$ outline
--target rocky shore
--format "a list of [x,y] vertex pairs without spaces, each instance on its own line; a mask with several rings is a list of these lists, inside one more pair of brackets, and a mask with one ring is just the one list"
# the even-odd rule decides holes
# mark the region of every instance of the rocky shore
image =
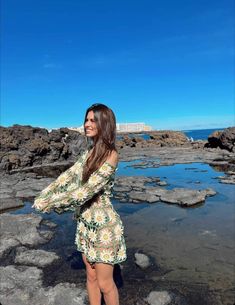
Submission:
[[[85,137],[78,132],[63,128],[49,132],[45,129],[35,128],[28,126],[13,125],[13,127],[5,128],[1,127],[0,171],[2,176],[1,183],[1,200],[0,211],[22,206],[25,200],[33,201],[35,196],[61,173],[71,166],[76,160],[80,152],[86,148]],[[117,144],[121,161],[134,161],[133,168],[151,168],[175,164],[199,162],[208,164],[225,172],[225,176],[217,176],[221,183],[235,184],[235,150],[234,146],[235,132],[235,127],[227,129],[222,132],[216,132],[208,138],[208,141],[198,141],[190,142],[183,133],[174,131],[150,132],[148,140],[138,137],[131,137],[123,133]],[[132,177],[118,177],[115,184],[115,197],[123,202],[139,202],[143,201],[152,202],[163,201],[188,206],[203,202],[206,196],[211,196],[216,193],[212,190],[203,190],[198,191],[179,189],[167,191],[163,188],[166,182],[158,181],[158,177],[140,177],[133,183]],[[155,182],[155,186],[146,186],[149,181]]]
[[52,304],[59,304],[63,305],[68,304],[86,304],[87,295],[83,285],[77,285],[69,283],[61,283],[52,287],[43,285],[44,277],[43,269],[49,265],[54,265],[58,267],[61,262],[61,260],[57,254],[53,252],[36,249],[37,247],[50,241],[53,237],[55,224],[51,222],[44,221],[42,217],[34,214],[18,215],[13,215],[7,213],[0,215],[1,231],[0,258],[1,260],[0,275],[1,279],[0,288],[0,300],[2,305],[18,305],[35,304],[39,305]]
[[[28,126],[14,125],[11,127],[0,127],[0,172],[14,173],[17,169],[25,171],[36,170],[41,165],[51,167],[61,164],[63,172],[63,166],[68,166],[76,161],[79,154],[86,146],[86,141],[84,136],[78,132],[65,128],[56,129],[49,132],[47,129]],[[145,139],[137,134],[118,134],[117,147],[120,153],[121,160],[130,160],[130,158],[141,158],[142,156],[153,157],[163,157],[162,154],[168,154],[172,155],[172,150],[175,151],[176,163],[181,162],[186,156],[186,162],[191,162],[193,158],[198,160],[201,154],[208,154],[202,161],[216,159],[215,148],[218,155],[216,162],[229,161],[228,158],[232,157],[235,152],[235,145],[234,141],[235,135],[235,127],[231,127],[221,131],[216,131],[208,137],[208,141],[190,141],[184,133],[176,131],[154,131],[145,133],[149,138]],[[187,155],[192,154],[191,160]],[[230,151],[231,155],[225,153]],[[234,160],[230,160],[234,164]]]
[[[0,246],[1,268],[0,266],[1,282],[0,300],[2,305],[35,304],[41,305],[64,304],[87,304],[87,297],[85,287],[85,276],[83,272],[81,283],[76,282],[59,282],[54,285],[45,285],[46,281],[45,275],[48,268],[54,270],[62,263],[62,258],[55,252],[41,249],[44,244],[50,243],[56,231],[56,224],[46,220],[41,216],[32,213],[15,215],[8,213],[14,208],[23,207],[25,202],[33,202],[34,197],[60,174],[75,162],[79,154],[87,145],[83,135],[77,132],[64,128],[50,132],[45,129],[16,125],[7,128],[1,127],[0,145],[1,199],[0,209],[2,213],[0,219],[2,236]],[[149,132],[147,141],[139,136],[124,134],[120,135],[117,145],[121,161],[132,161],[131,168],[154,168],[182,163],[187,164],[198,162],[208,164],[214,168],[224,171],[225,175],[217,177],[220,183],[235,184],[235,126],[210,135],[207,141],[189,141],[183,132],[165,131]],[[187,188],[178,188],[166,189],[168,182],[157,177],[131,176],[118,176],[115,181],[114,192],[114,198],[120,202],[137,204],[142,202],[151,204],[159,202],[187,207],[203,204],[207,197],[216,195],[216,191],[211,188],[202,187],[198,190]],[[162,281],[158,292],[149,281],[148,288],[149,293],[131,301],[123,294],[121,300],[129,300],[125,304],[142,305],[189,304],[190,298],[190,305],[199,304],[192,295],[184,295],[182,287],[174,282],[177,291],[170,290]],[[145,257],[132,249],[133,264],[143,269],[147,268],[152,276],[164,276],[165,271],[160,269],[155,265],[151,265],[151,258]],[[216,302],[206,288],[202,294],[204,304],[222,304],[216,298]],[[123,273],[131,273],[131,266],[126,266]],[[140,270],[139,276],[143,276]]]

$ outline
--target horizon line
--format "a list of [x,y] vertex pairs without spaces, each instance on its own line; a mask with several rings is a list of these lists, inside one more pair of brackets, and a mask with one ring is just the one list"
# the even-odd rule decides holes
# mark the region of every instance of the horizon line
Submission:
[[[150,131],[162,131],[166,130],[181,131],[186,131],[199,130],[220,129],[225,129],[235,127],[235,126],[230,126],[224,127],[226,126],[220,127],[215,127],[205,128],[207,127],[199,128],[195,128],[191,129],[189,128],[183,129],[174,127],[170,128],[154,128],[150,125],[147,125],[152,127],[152,130]],[[14,124],[7,126],[5,126],[1,124],[0,127],[2,127],[9,128],[15,126],[13,125],[24,126],[29,126],[35,128],[40,128],[50,130],[64,128],[74,128],[72,127],[74,126],[67,127],[69,126],[54,127],[50,127],[38,126],[34,126],[30,124],[22,124],[14,123]],[[146,125],[146,123],[142,122],[136,122],[136,124],[141,123]],[[118,124],[128,124],[128,123],[117,123]],[[144,130],[140,132],[149,132]],[[129,123],[129,124],[135,124],[135,122],[131,123]],[[75,128],[79,128],[80,127],[73,127]],[[134,131],[137,132],[139,131]]]

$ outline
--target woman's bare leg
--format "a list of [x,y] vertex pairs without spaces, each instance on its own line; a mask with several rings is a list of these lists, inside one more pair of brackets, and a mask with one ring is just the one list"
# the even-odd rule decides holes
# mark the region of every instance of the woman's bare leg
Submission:
[[113,272],[114,266],[110,265],[111,264],[100,263],[96,263],[95,266],[96,274],[99,288],[103,294],[106,305],[119,305],[119,300],[118,291],[115,283],[113,279]]
[[87,281],[86,285],[89,299],[90,305],[100,305],[101,303],[101,292],[99,287],[98,284],[95,267],[93,265],[93,268],[87,260],[84,254],[82,254],[82,256],[84,263],[86,267]]

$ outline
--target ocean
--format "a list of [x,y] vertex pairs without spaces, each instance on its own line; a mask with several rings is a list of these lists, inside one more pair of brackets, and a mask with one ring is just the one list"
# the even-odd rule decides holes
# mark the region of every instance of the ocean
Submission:
[[226,129],[224,128],[217,128],[215,129],[207,129],[191,130],[181,130],[181,132],[185,133],[188,138],[193,138],[193,140],[207,140],[210,134],[211,135],[214,131]]
[[[210,135],[215,131],[219,130],[223,130],[226,128],[217,128],[213,129],[208,129],[190,130],[181,130],[181,132],[183,132],[190,140],[192,137],[192,140],[207,140],[209,136]],[[146,140],[150,138],[149,134],[141,133],[138,134],[134,133],[130,133],[129,136],[132,137],[141,137],[145,139]],[[117,138],[118,140],[123,138],[123,136],[121,135],[117,135]]]

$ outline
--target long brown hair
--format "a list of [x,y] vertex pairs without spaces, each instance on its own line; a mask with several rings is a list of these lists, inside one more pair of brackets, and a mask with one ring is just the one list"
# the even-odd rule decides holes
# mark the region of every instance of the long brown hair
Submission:
[[89,107],[86,112],[84,122],[85,126],[86,119],[89,111],[94,111],[94,117],[96,124],[98,132],[97,136],[93,140],[93,146],[92,151],[90,155],[86,161],[85,165],[83,169],[83,174],[82,179],[83,183],[87,181],[91,174],[106,160],[108,156],[113,150],[117,151],[115,144],[116,138],[116,119],[114,114],[112,110],[104,104],[96,103]]

